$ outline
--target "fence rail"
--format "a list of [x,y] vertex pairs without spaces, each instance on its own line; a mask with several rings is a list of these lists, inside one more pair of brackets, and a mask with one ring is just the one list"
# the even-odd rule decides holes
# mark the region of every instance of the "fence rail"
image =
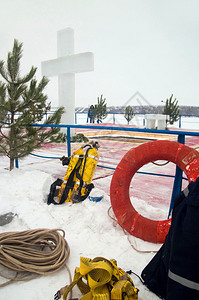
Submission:
[[[163,130],[149,129],[135,128],[120,126],[122,127],[116,126],[105,126],[101,124],[102,125],[66,125],[44,124],[32,124],[29,126],[38,127],[44,127],[49,128],[53,127],[66,128],[67,130],[67,151],[68,157],[71,156],[71,140],[70,142],[71,134],[71,129],[76,129],[74,128],[82,129],[105,130],[118,131],[135,132],[150,133],[170,135],[176,135],[177,137],[177,141],[180,143],[185,144],[185,137],[188,136],[199,136],[199,130],[198,132],[194,131],[172,130]],[[172,194],[170,207],[169,212],[169,216],[174,204],[174,198],[180,193],[182,185],[183,173],[181,169],[177,166],[176,165],[175,177],[174,181]],[[158,174],[154,173],[149,175],[154,175],[159,176],[161,174]]]
[[[190,123],[194,123],[199,130],[199,115],[181,114],[179,114],[179,120],[174,123],[175,127],[179,128],[183,128],[185,123],[186,124]],[[107,117],[103,120],[103,122],[107,122],[114,124],[126,124],[129,122],[124,118],[125,113],[120,113],[118,112],[110,113],[111,112],[107,113]],[[84,112],[77,112],[79,111],[75,112],[75,124],[84,124],[89,123],[88,113]],[[131,124],[139,123],[138,126],[145,126],[145,114],[143,113],[134,113],[133,119],[128,123]]]
[[[187,114],[185,115],[179,114],[179,120],[174,123],[175,126],[179,128],[183,128],[184,123],[187,124],[193,124],[193,122],[196,126],[198,130],[199,128],[199,115],[191,115]],[[110,113],[111,112],[107,113],[107,117],[102,121],[106,123],[108,120],[108,123],[124,125],[124,123],[126,124],[129,122],[124,118],[125,113],[120,113],[118,112]],[[88,113],[86,112],[77,112],[79,111],[75,112],[75,124],[84,124],[89,123]],[[145,126],[145,114],[143,113],[134,113],[134,118],[128,124],[132,124],[136,123],[137,126]],[[54,113],[55,107],[53,111],[53,108],[50,112],[44,113],[43,120],[47,120],[48,116],[53,114]],[[10,118],[11,114],[8,113],[8,123],[10,122]],[[16,117],[20,115],[20,112],[15,115]],[[185,128],[188,129],[190,128]]]

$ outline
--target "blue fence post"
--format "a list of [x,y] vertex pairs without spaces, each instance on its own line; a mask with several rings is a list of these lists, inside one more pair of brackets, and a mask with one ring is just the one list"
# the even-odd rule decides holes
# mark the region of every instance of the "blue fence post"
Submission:
[[115,124],[115,114],[113,112],[113,124]]
[[11,117],[10,119],[10,114],[8,114],[8,125],[10,125],[11,119],[10,121]]
[[143,118],[143,125],[145,128],[145,115]]
[[15,160],[15,167],[18,168],[19,168],[19,164],[18,159],[17,157]]
[[181,114],[179,117],[179,128],[181,128]]
[[71,149],[70,134],[70,127],[67,127],[67,150],[68,154],[67,152],[69,158],[71,155]]
[[[182,176],[183,172],[177,165],[176,168],[175,177],[174,181],[172,194],[170,206],[169,211],[168,217],[169,219],[172,210],[174,206],[174,200],[179,193],[181,192],[182,182]],[[180,134],[179,136],[178,134],[178,142],[184,144],[185,142],[185,135]]]

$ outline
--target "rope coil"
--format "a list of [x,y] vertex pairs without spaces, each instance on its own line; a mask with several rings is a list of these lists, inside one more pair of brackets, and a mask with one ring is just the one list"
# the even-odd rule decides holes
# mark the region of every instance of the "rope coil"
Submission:
[[70,281],[72,281],[70,271],[66,264],[70,254],[70,249],[65,237],[65,232],[61,229],[36,229],[34,230],[28,230],[20,232],[6,232],[0,234],[0,265],[3,269],[16,272],[14,275],[5,275],[1,269],[0,276],[1,276],[8,280],[4,283],[0,284],[0,287],[5,286],[15,281],[26,281],[35,278],[40,275],[46,275],[54,273],[61,269],[64,265],[66,267],[69,273]]

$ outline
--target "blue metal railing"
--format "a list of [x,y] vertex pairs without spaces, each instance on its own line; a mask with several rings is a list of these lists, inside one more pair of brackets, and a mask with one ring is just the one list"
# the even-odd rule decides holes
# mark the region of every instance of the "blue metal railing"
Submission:
[[[70,130],[74,128],[83,129],[91,129],[95,130],[96,129],[102,130],[121,131],[135,132],[150,133],[160,134],[173,135],[177,135],[177,141],[180,143],[184,144],[185,142],[185,136],[199,136],[199,132],[193,131],[193,132],[178,130],[163,130],[149,129],[135,128],[131,128],[123,126],[117,127],[119,126],[114,126],[92,125],[67,125],[45,124],[32,124],[29,126],[38,127],[44,127],[49,128],[53,127],[66,128],[67,130],[67,151],[68,157],[71,156],[71,143],[70,138],[71,134]],[[182,175],[183,173],[181,169],[177,166],[176,165],[175,177],[174,181],[172,195],[168,218],[174,205],[174,198],[180,193],[182,185]],[[149,174],[152,175],[156,175],[161,176],[159,175],[161,174],[151,173]],[[140,173],[144,174],[148,174],[150,173],[143,172],[137,172]],[[161,175],[162,176],[170,176],[168,175]],[[110,168],[113,169],[115,168]]]
[[[182,119],[185,118],[198,118],[199,120],[199,115],[181,114],[179,114],[178,127],[181,128],[182,128]],[[107,113],[107,118],[110,116],[112,116],[112,123],[115,124],[116,124],[116,119],[117,115],[123,116],[124,117],[125,113],[123,112],[118,112],[110,113],[111,112]],[[85,122],[88,123],[89,123],[88,113],[86,112],[77,112],[79,111],[75,112],[75,124],[78,124],[78,115],[85,115]],[[145,126],[145,114],[143,113],[134,113],[134,116],[143,116],[142,119],[142,125]],[[57,108],[53,108],[55,109],[46,113],[44,113],[44,119],[47,120],[48,116],[49,115],[53,114],[53,111]],[[8,122],[9,124],[9,119],[10,115],[8,112]],[[19,113],[15,116],[20,115],[20,113]],[[175,122],[175,123],[177,127],[177,122]],[[126,119],[124,118],[124,123]],[[199,123],[198,121],[197,123]]]
[[71,154],[70,130],[70,129],[74,128],[85,129],[94,129],[118,131],[124,131],[137,132],[162,134],[173,135],[177,135],[178,137],[178,142],[183,143],[184,145],[185,140],[185,136],[199,136],[199,132],[194,131],[192,132],[180,130],[165,130],[149,129],[137,128],[133,128],[122,126],[113,126],[93,125],[76,125],[46,124],[32,124],[29,126],[38,127],[44,127],[49,128],[53,127],[66,128],[67,130],[67,148],[68,156],[72,155]]
[[[199,115],[181,114],[178,115],[179,119],[178,122],[175,122],[175,123],[177,127],[177,123],[179,128],[182,128],[182,122],[183,118],[199,118]],[[123,120],[127,122],[125,118],[124,117],[125,113],[116,112],[112,113],[108,112],[110,113],[107,113],[107,119],[110,115],[109,122],[112,118],[112,123],[115,124],[116,124],[116,121],[118,115],[123,116]],[[77,112],[79,111],[75,112],[75,124],[78,124],[78,115],[85,115],[85,122],[88,123],[89,119],[88,120],[87,112]],[[134,113],[134,117],[139,116],[143,116],[142,119],[142,123],[144,127],[145,125],[145,114],[143,113]],[[134,118],[131,120],[134,121]],[[199,122],[199,121],[197,122],[198,124]]]

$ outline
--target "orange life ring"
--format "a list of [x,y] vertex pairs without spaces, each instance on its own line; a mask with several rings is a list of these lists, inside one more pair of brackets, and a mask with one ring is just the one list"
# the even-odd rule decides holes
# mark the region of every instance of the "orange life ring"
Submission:
[[183,170],[189,181],[195,181],[199,175],[199,152],[183,144],[172,141],[163,140],[159,141],[154,141],[145,143],[135,148],[133,148],[126,153],[118,165],[113,175],[110,188],[110,195],[112,208],[119,224],[128,232],[136,237],[143,239],[143,240],[155,243],[163,243],[170,227],[171,219],[158,221],[145,218],[137,212],[130,201],[129,190],[130,183],[133,176],[144,164],[158,160],[167,160],[174,163],[179,166],[179,168]]

